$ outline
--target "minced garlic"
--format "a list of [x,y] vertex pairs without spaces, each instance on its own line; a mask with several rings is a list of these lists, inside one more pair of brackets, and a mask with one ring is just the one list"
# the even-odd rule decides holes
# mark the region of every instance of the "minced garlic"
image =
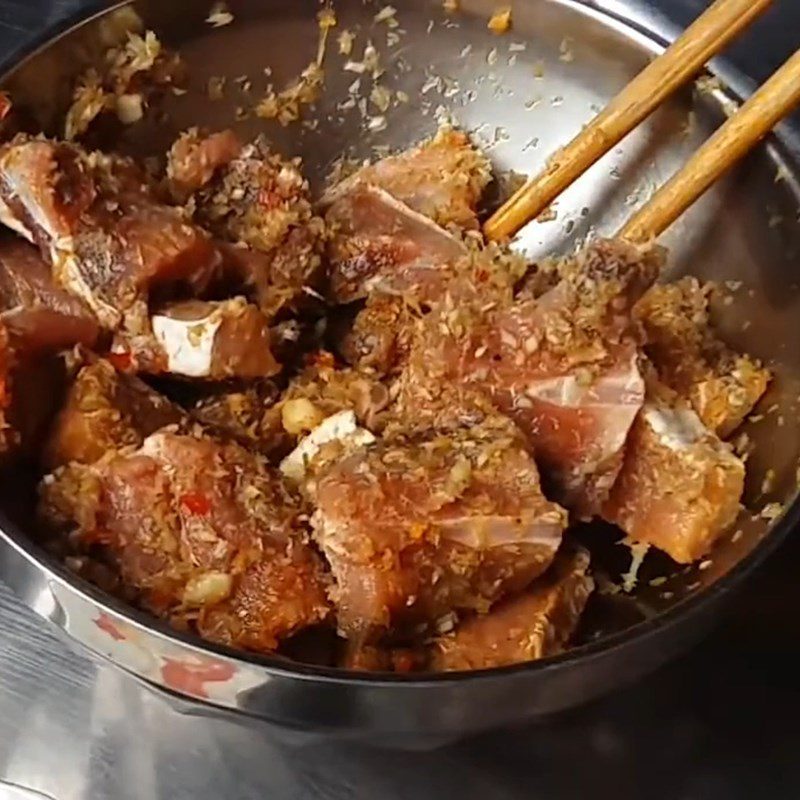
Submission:
[[211,26],[217,28],[226,26],[230,24],[234,21],[234,17],[224,2],[216,2],[213,6],[206,20]]
[[501,35],[509,31],[512,25],[512,11],[511,7],[507,6],[499,9],[494,12],[488,23],[488,29],[497,35]]
[[349,56],[351,55],[355,38],[354,34],[345,28],[339,35],[337,41],[340,55]]

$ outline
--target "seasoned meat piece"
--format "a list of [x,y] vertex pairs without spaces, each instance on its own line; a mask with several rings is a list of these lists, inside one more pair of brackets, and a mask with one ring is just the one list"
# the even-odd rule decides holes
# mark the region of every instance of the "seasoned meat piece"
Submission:
[[[660,247],[635,247],[622,240],[598,239],[572,256],[558,262],[557,268],[562,280],[551,293],[547,293],[548,302],[558,306],[564,315],[571,314],[575,317],[575,330],[567,334],[567,344],[578,345],[580,336],[586,337],[600,333],[605,339],[616,340],[630,334],[632,326],[632,310],[646,291],[650,289],[662,270],[666,254]],[[556,331],[550,331],[550,335],[558,338]]]
[[366,305],[356,316],[351,328],[341,338],[338,351],[348,363],[362,370],[368,370],[382,376],[393,373],[407,361],[413,336],[413,326],[417,317],[404,299],[394,295],[374,294],[367,301]]
[[414,320],[448,296],[454,304],[466,297],[486,304],[491,298],[506,299],[525,268],[523,261],[494,247],[483,250],[471,250],[456,238],[421,215],[412,211],[380,188],[356,182],[349,191],[339,192],[326,217],[331,233],[329,252],[331,259],[329,295],[337,303],[348,303],[368,297],[366,307],[357,314],[351,329],[345,332],[340,343],[340,354],[352,365],[383,375],[399,371],[407,357]]
[[481,250],[473,250],[455,262],[439,264],[436,268],[396,274],[381,279],[379,286],[369,293],[365,307],[357,313],[351,326],[340,335],[339,351],[344,359],[354,366],[383,375],[398,373],[408,360],[415,325],[431,308],[446,303],[453,305],[477,301],[485,310],[510,303],[514,286],[527,267],[522,258],[494,245]]
[[449,294],[453,299],[480,296],[485,304],[492,293],[509,294],[525,270],[524,262],[494,247],[483,250],[471,248],[379,186],[359,179],[345,181],[328,196],[329,206],[326,218],[330,233],[329,256],[331,260],[329,294],[334,302],[345,304],[368,297],[367,307],[356,316],[352,329],[346,333],[340,347],[343,357],[354,366],[384,374],[397,371],[405,359],[413,319]]
[[77,374],[70,386],[63,406],[54,420],[43,456],[44,464],[49,470],[71,462],[91,464],[97,461],[104,455],[127,446],[140,446],[146,437],[163,427],[184,423],[187,417],[180,409],[134,376],[119,373],[107,360],[92,358]]
[[43,354],[20,360],[9,342],[7,332],[0,325],[0,456],[6,464],[11,457],[17,463],[21,458],[31,464],[39,460],[53,416],[57,413],[67,385],[67,371],[65,361],[59,354]]
[[327,198],[328,202],[348,193],[358,184],[375,186],[387,192],[399,201],[442,226],[454,225],[463,229],[475,229],[479,227],[476,210],[483,191],[491,180],[491,167],[488,159],[471,144],[467,135],[448,127],[442,127],[433,139],[400,154],[388,157],[359,171],[329,191]]
[[558,547],[566,521],[566,513],[541,495],[536,467],[508,421],[494,417],[473,428],[408,440],[386,440],[358,449],[343,458],[320,451],[323,467],[312,461],[313,475],[309,488],[317,508],[313,521],[316,539],[330,562],[337,585],[335,594],[340,632],[359,643],[389,629],[409,630],[433,624],[452,612],[486,608],[510,592],[520,591],[547,568]]
[[443,384],[451,383],[468,390],[483,392],[499,410],[518,423],[546,477],[553,482],[558,501],[584,518],[595,515],[617,476],[627,435],[644,400],[645,385],[638,363],[638,353],[629,309],[656,276],[657,263],[625,245],[601,241],[564,267],[564,280],[538,300],[522,300],[495,308],[479,301],[444,304],[424,320],[413,347],[411,360],[401,383],[408,416],[427,416],[426,405],[438,409]]
[[168,179],[173,193],[182,198],[190,194],[196,220],[222,240],[236,245],[221,246],[224,261],[223,272],[237,287],[247,291],[270,319],[284,310],[294,310],[306,297],[316,295],[320,282],[325,233],[324,222],[313,213],[307,181],[301,175],[299,160],[287,160],[272,152],[263,138],[243,146],[230,130],[202,138],[196,131],[188,131],[172,147],[168,169]]
[[227,393],[200,401],[192,413],[197,419],[231,435],[239,441],[254,447],[271,457],[282,458],[292,450],[301,438],[326,419],[342,411],[351,411],[357,423],[373,430],[379,429],[379,416],[389,403],[389,390],[372,376],[350,369],[337,369],[330,353],[318,353],[311,364],[292,381],[279,398],[275,387],[268,384],[241,391]]
[[217,171],[214,179],[204,187],[196,197],[198,219],[221,238],[244,243],[256,250],[271,252],[281,247],[290,231],[299,226],[307,224],[313,217],[308,184],[301,174],[298,160],[287,160],[272,152],[264,139],[260,138],[242,147],[240,153]]
[[64,365],[56,354],[61,350],[78,344],[93,345],[100,331],[97,322],[85,305],[58,287],[51,277],[49,268],[32,246],[18,241],[4,239],[0,245],[0,455],[14,450],[15,454],[35,452],[63,389]]
[[562,652],[573,633],[594,586],[594,581],[587,572],[590,561],[589,555],[584,549],[559,555],[548,572],[521,595],[501,602],[485,614],[473,616],[461,622],[454,632],[436,639],[430,648],[430,668],[435,671],[459,671],[495,668],[538,659]]
[[70,146],[56,144],[43,139],[33,139],[21,134],[0,148],[0,218],[4,224],[40,246],[48,257],[55,243],[72,236],[79,215],[95,200],[94,188],[77,156],[77,151]]
[[524,309],[514,309],[522,313],[498,321],[499,340],[485,337],[487,350],[483,357],[471,360],[466,374],[468,385],[484,387],[495,406],[512,418],[526,435],[537,461],[563,504],[582,518],[594,514],[612,486],[621,465],[626,437],[644,399],[644,382],[639,369],[636,347],[631,344],[608,347],[602,359],[584,367],[585,372],[559,360],[549,360],[546,354],[531,354],[519,365],[517,356],[524,351],[524,338],[517,339],[514,346],[508,347],[501,337],[511,331],[526,334]]
[[[535,660],[563,652],[575,631],[587,602],[594,589],[594,579],[588,574],[590,554],[582,548],[560,552],[547,572],[522,593],[499,602],[487,612],[466,617],[451,632],[442,632],[426,644],[413,647],[401,647],[384,644],[349,644],[339,665],[349,670],[405,673],[427,671],[464,671],[496,668]],[[453,620],[445,617],[442,627],[453,628]]]
[[[407,435],[424,435],[433,430],[442,431],[474,428],[490,417],[500,417],[495,406],[481,389],[458,385],[455,381],[435,380],[417,370],[406,369],[392,386],[392,396],[396,402],[391,404],[383,418],[382,436],[392,438]],[[516,432],[527,443],[521,430],[516,426]],[[511,424],[510,418],[505,417],[507,424]],[[419,383],[414,382],[419,376]]]
[[624,465],[603,510],[603,516],[623,529],[632,541],[654,545],[681,563],[689,563],[707,554],[716,540],[736,518],[743,490],[745,472],[744,465],[716,435],[707,429],[691,409],[659,397],[648,400],[633,427],[626,447]]
[[329,210],[326,218],[331,232],[329,252],[331,259],[329,295],[337,303],[347,303],[367,297],[367,306],[357,314],[352,328],[344,334],[340,346],[343,357],[352,365],[384,374],[397,371],[406,359],[414,320],[448,296],[455,304],[465,298],[479,297],[482,304],[494,297],[504,301],[510,298],[513,287],[526,268],[522,259],[493,246],[481,250],[469,248],[443,229],[406,207],[382,190],[365,184],[355,184],[349,192],[341,193]]
[[657,369],[661,380],[690,403],[704,424],[721,437],[726,438],[743,422],[766,390],[770,379],[770,372],[749,356],[736,354],[715,337],[710,321],[708,304],[711,287],[702,285],[694,278],[687,277],[673,284],[654,286],[642,299],[635,310],[645,332],[647,343],[645,350]]
[[115,359],[127,358],[131,369],[152,374],[169,373],[180,376],[216,380],[231,378],[261,378],[276,375],[281,369],[271,353],[268,320],[259,309],[240,298],[210,302],[193,300],[172,303],[155,312],[151,317],[152,335],[133,337],[119,336],[112,347]]
[[158,203],[132,165],[96,153],[88,154],[71,144],[20,136],[0,148],[0,219],[36,243],[52,266],[55,278],[63,288],[87,302],[103,326],[113,329],[121,327],[140,334],[146,327],[147,298],[151,288],[187,283],[194,289],[205,287],[218,270],[220,257],[207,234],[185,221],[178,210]]
[[324,297],[321,293],[323,272],[322,268],[319,219],[315,218],[314,223],[290,230],[280,248],[268,253],[243,246],[218,241],[217,246],[222,259],[221,275],[225,286],[234,291],[240,291],[257,304],[269,319],[285,319],[288,313],[312,313],[317,316],[324,305]]
[[366,184],[355,184],[350,190],[341,194],[328,210],[326,220],[332,235],[329,253],[331,262],[329,291],[332,299],[339,303],[348,303],[363,298],[376,289],[397,294],[412,293],[420,302],[440,294],[449,275],[447,267],[467,256],[468,251],[464,244],[424,216],[412,210],[383,190]]
[[76,522],[81,526],[76,538],[83,547],[101,547],[120,573],[124,584],[139,591],[139,604],[180,628],[193,628],[210,640],[261,652],[273,651],[281,640],[324,619],[329,612],[323,563],[306,542],[305,507],[261,459],[235,444],[221,444],[208,437],[159,432],[147,438],[139,451],[108,456],[91,467],[72,465],[45,479],[42,489],[42,514],[50,523]]
[[233,438],[243,445],[255,448],[267,454],[274,445],[274,438],[280,435],[280,418],[275,419],[275,431],[268,429],[262,432],[262,423],[269,415],[270,411],[280,397],[280,388],[269,379],[236,391],[228,389],[218,390],[198,401],[191,410],[192,416],[205,426]]
[[175,210],[146,201],[126,199],[104,221],[97,217],[74,238],[74,258],[67,258],[56,273],[63,286],[88,302],[107,328],[121,327],[138,332],[145,324],[148,294],[152,288],[185,283],[202,290],[216,270],[219,257],[207,236],[200,229],[186,223]]
[[12,345],[21,359],[82,344],[88,347],[94,345],[100,331],[97,320],[85,304],[56,285],[49,268],[35,248],[25,243],[8,239],[0,242],[0,323],[7,331]]
[[36,455],[52,415],[56,410],[64,388],[65,368],[58,351],[78,345],[94,345],[99,332],[97,321],[85,305],[58,287],[52,279],[49,268],[42,260],[35,248],[20,241],[4,240],[0,244],[0,454],[13,450],[15,455]]
[[184,202],[195,192],[206,186],[212,179],[218,170],[228,165],[241,154],[243,145],[233,131],[226,130],[206,136],[201,136],[197,128],[192,128],[180,136],[173,144],[168,154],[167,175],[168,186],[175,200]]

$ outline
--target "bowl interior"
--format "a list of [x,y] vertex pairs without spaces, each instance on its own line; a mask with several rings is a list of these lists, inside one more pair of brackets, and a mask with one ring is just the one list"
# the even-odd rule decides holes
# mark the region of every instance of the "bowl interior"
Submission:
[[[307,174],[318,187],[342,155],[363,160],[417,142],[447,118],[471,132],[488,152],[501,179],[495,191],[501,197],[512,173],[533,174],[660,50],[660,43],[587,6],[568,0],[532,0],[514,7],[513,30],[500,37],[488,32],[486,22],[497,4],[492,0],[462,0],[460,13],[446,14],[439,0],[407,0],[398,6],[395,26],[380,18],[381,4],[357,0],[336,0],[338,23],[327,46],[325,87],[322,99],[300,122],[284,127],[255,118],[251,109],[270,83],[282,89],[314,58],[318,39],[316,0],[229,0],[234,23],[215,29],[205,22],[211,4],[195,0],[143,1],[120,6],[59,38],[10,71],[2,82],[17,104],[26,106],[46,131],[55,132],[75,77],[130,30],[152,27],[165,42],[179,49],[189,68],[189,92],[163,101],[164,114],[125,129],[115,148],[141,156],[162,156],[177,133],[188,127],[234,128],[246,137],[264,132],[282,152],[303,157]],[[749,454],[746,508],[706,562],[683,568],[656,554],[647,555],[636,590],[627,595],[601,590],[586,616],[581,637],[589,641],[652,617],[710,586],[753,552],[795,497],[800,449],[800,301],[798,193],[795,171],[781,143],[776,138],[756,150],[733,174],[712,189],[662,240],[671,250],[668,279],[689,273],[721,284],[715,315],[727,341],[770,363],[777,378],[754,417],[738,435]],[[722,120],[736,97],[724,87],[708,84],[683,90],[559,198],[554,220],[529,224],[518,242],[532,257],[569,250],[587,236],[612,233],[684,161]],[[368,103],[373,78],[347,67],[348,56],[339,53],[336,37],[346,28],[356,35],[350,59],[359,60],[368,41],[377,49],[383,71],[379,84],[408,97],[382,113]],[[593,546],[598,569],[613,579],[628,567],[630,556],[612,531],[592,524],[578,534]],[[5,498],[5,509],[35,541],[30,505],[18,499],[33,494],[28,490]],[[208,80],[226,78],[223,99],[209,99]]]

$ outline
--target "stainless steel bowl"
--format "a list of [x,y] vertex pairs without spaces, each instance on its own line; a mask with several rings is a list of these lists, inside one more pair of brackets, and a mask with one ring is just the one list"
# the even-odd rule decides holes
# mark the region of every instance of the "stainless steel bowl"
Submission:
[[[707,561],[684,569],[652,558],[633,594],[597,597],[584,625],[582,645],[561,656],[501,670],[420,678],[354,674],[238,653],[174,631],[76,578],[38,547],[29,504],[6,501],[0,532],[0,574],[32,609],[62,628],[70,638],[163,693],[188,714],[235,714],[305,731],[398,742],[450,737],[546,714],[586,701],[657,666],[704,633],[727,596],[785,537],[800,514],[796,499],[800,415],[800,277],[798,269],[800,187],[790,152],[800,152],[795,132],[788,124],[728,179],[717,186],[670,231],[663,242],[671,248],[670,278],[685,272],[727,283],[730,297],[717,308],[720,325],[731,343],[770,362],[778,378],[746,432],[752,444],[745,512]],[[499,171],[533,172],[647,62],[673,34],[638,0],[602,4],[564,0],[530,0],[516,4],[513,31],[498,38],[486,29],[494,0],[464,0],[459,14],[446,15],[439,0],[397,1],[398,44],[387,45],[388,26],[373,19],[381,6],[368,0],[337,0],[339,26],[358,32],[358,49],[369,37],[381,52],[387,86],[406,91],[411,101],[389,111],[387,129],[368,133],[358,109],[341,108],[356,75],[342,69],[345,60],[330,47],[325,92],[308,125],[283,128],[252,118],[236,121],[237,108],[248,108],[266,83],[265,66],[277,86],[297,75],[314,55],[318,35],[315,0],[230,0],[235,23],[215,30],[204,21],[210,5],[196,0],[144,1],[117,5],[53,38],[7,72],[1,84],[50,131],[64,109],[74,75],[100,58],[108,45],[140,21],[182,52],[190,68],[191,92],[168,100],[169,117],[129,128],[118,147],[142,155],[162,153],[177,133],[188,126],[235,127],[246,136],[265,131],[283,152],[300,155],[317,184],[343,152],[369,158],[377,148],[406,146],[431,132],[445,113],[482,140]],[[532,255],[569,249],[582,237],[611,232],[689,155],[747,91],[746,83],[721,60],[715,67],[728,88],[683,91],[559,199],[557,220],[529,225],[519,241]],[[625,550],[608,545],[598,555],[598,566],[611,572],[625,566]],[[208,78],[225,75],[231,89],[224,101],[210,102],[205,91]],[[252,78],[251,96],[235,88],[240,75]]]

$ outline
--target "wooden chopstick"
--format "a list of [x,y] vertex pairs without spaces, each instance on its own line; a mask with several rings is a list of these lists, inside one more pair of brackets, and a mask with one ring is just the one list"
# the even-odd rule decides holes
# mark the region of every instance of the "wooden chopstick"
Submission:
[[485,222],[484,233],[489,240],[503,240],[512,236],[522,227],[542,212],[565,189],[656,109],[667,97],[693,77],[708,60],[720,51],[770,5],[773,0],[716,0],[665,53],[651,63],[569,144],[556,154],[542,173],[528,182]]
[[800,104],[800,49],[770,78],[770,79],[695,152],[691,158],[622,228],[618,236],[634,243],[644,243],[655,239],[665,230],[719,178],[756,144],[771,131],[774,126]]

